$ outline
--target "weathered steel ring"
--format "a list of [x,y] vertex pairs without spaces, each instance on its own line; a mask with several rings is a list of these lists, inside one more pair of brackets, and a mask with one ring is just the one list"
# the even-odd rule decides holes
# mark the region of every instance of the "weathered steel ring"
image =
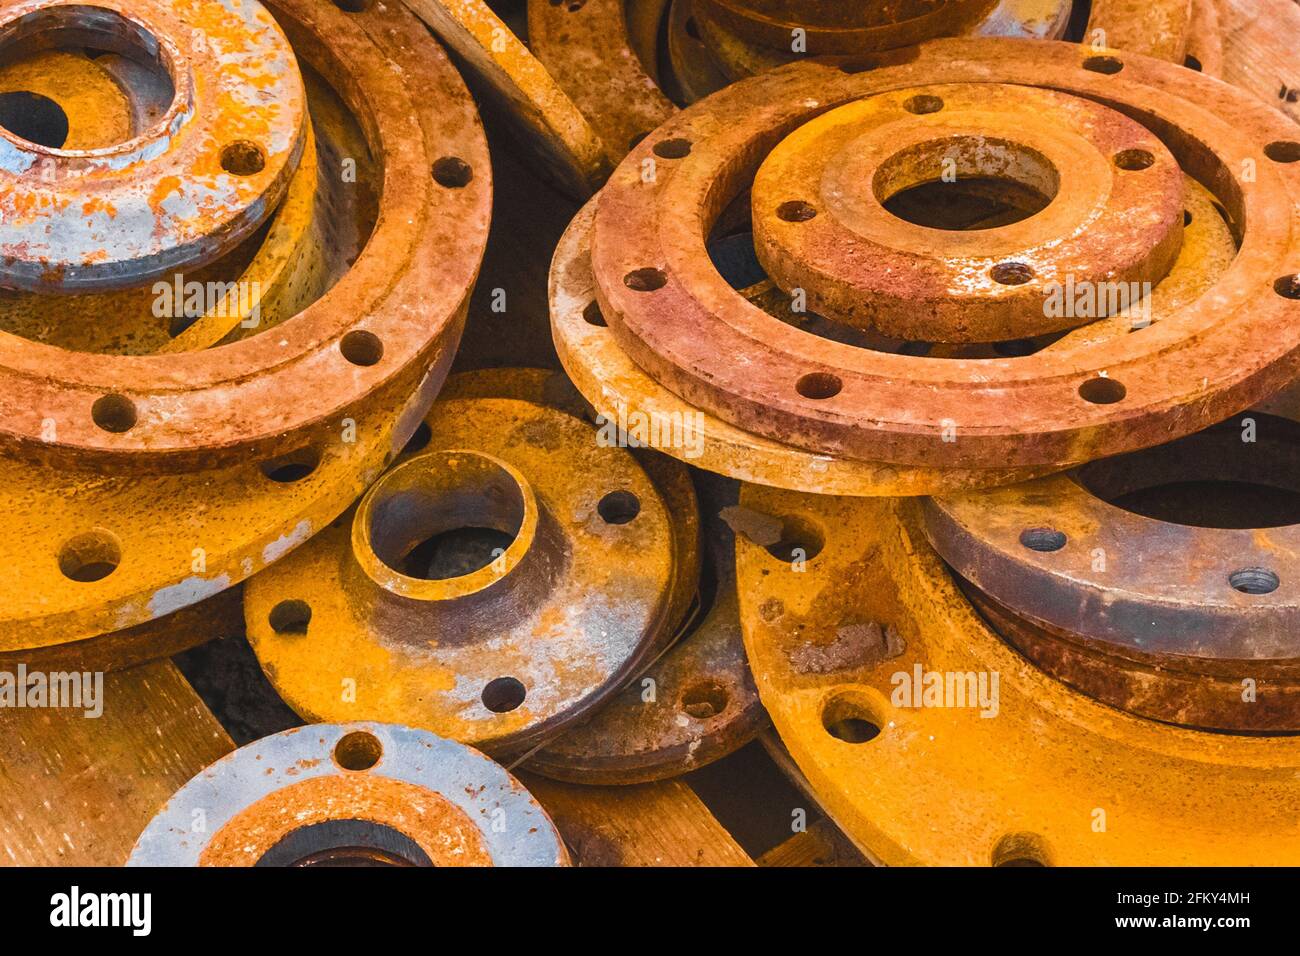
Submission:
[[[1142,447],[1196,430],[1253,404],[1295,377],[1300,340],[1296,200],[1300,187],[1295,128],[1244,93],[1170,64],[1120,53],[1090,54],[1068,44],[944,40],[874,59],[875,69],[857,73],[864,61],[801,63],[736,84],[674,118],[627,158],[600,196],[592,244],[600,307],[624,349],[651,376],[691,403],[752,431],[809,449],[888,463],[973,468],[1006,464],[1061,465]],[[715,272],[705,249],[711,226],[774,145],[812,117],[853,99],[927,82],[1007,82],[1032,86],[1051,75],[1054,88],[1121,106],[1128,115],[1157,130],[1182,166],[1214,186],[1227,218],[1240,233],[1240,252],[1218,281],[1191,305],[1148,329],[1099,344],[1018,358],[945,361],[859,349],[805,335],[748,303]]]
[[[260,3],[194,5],[173,0],[104,0],[90,7],[73,0],[25,0],[0,12],[0,51],[38,50],[70,41],[150,58],[169,73],[175,96],[159,120],[125,142],[94,150],[54,148],[30,142],[0,127],[0,285],[35,292],[81,292],[123,288],[214,260],[246,239],[277,207],[303,151],[306,110],[304,88],[292,50],[274,19]],[[203,43],[190,40],[200,30]]]
[[746,647],[764,705],[822,808],[871,858],[892,865],[1243,865],[1265,859],[1278,863],[1300,861],[1300,837],[1288,823],[1300,810],[1300,739],[1290,735],[1242,736],[1172,727],[1116,710],[1055,680],[1015,651],[976,613],[925,539],[919,505],[909,500],[855,499],[795,494],[750,486],[741,497],[743,506],[804,526],[806,539],[819,546],[802,571],[747,540],[738,540],[737,574]]
[[[1195,479],[1243,483],[1297,491],[1300,427],[1287,419],[1250,412],[1167,445],[1086,465],[1072,473],[980,493],[943,496],[926,503],[927,535],[938,552],[971,589],[972,597],[997,620],[999,632],[1053,675],[1116,706],[1167,721],[1231,729],[1299,729],[1300,688],[1294,682],[1300,667],[1300,525],[1269,527],[1204,526],[1222,518],[1193,518],[1199,525],[1164,520],[1109,503],[1146,489]],[[1197,672],[1215,686],[1188,691]],[[1243,695],[1245,680],[1257,683],[1256,693]],[[1177,693],[1167,686],[1169,674],[1177,676]]]
[[255,741],[214,763],[180,789],[142,832],[126,865],[135,866],[565,866],[570,860],[551,819],[520,783],[504,769],[472,749],[421,730],[381,723],[346,723],[297,728]]
[[[451,398],[435,405],[420,436],[426,449],[399,463],[373,486],[354,512],[247,584],[245,606],[249,640],[279,693],[296,711],[315,721],[360,714],[421,726],[499,754],[524,750],[574,722],[616,693],[679,626],[682,559],[671,513],[655,484],[628,451],[599,441],[591,426],[566,412],[509,398]],[[464,526],[496,530],[511,539],[487,565],[448,578],[414,565],[420,543]]]
[[[768,274],[783,290],[804,289],[811,312],[900,339],[939,342],[1011,340],[1072,328],[1100,317],[1047,307],[1054,292],[1069,281],[1081,286],[1110,283],[1151,287],[1163,279],[1180,250],[1184,212],[1183,173],[1156,136],[1121,113],[1094,102],[1044,89],[982,83],[961,86],[935,85],[897,90],[839,107],[802,126],[774,148],[756,174],[751,197],[755,251]],[[1039,213],[994,228],[950,231],[910,222],[888,210],[886,203],[911,187],[969,179],[1015,182],[1047,205]]]
[[10,336],[0,336],[0,415],[7,451],[66,466],[91,462],[107,471],[121,468],[125,452],[135,471],[181,470],[285,454],[324,438],[344,420],[364,417],[368,408],[432,387],[425,375],[441,347],[456,336],[485,242],[492,194],[487,147],[472,101],[455,71],[406,11],[383,5],[352,15],[331,4],[282,0],[268,4],[299,56],[322,74],[358,118],[372,156],[382,156],[380,211],[375,229],[354,265],[329,292],[267,336],[253,336],[215,349],[162,356],[77,355]]

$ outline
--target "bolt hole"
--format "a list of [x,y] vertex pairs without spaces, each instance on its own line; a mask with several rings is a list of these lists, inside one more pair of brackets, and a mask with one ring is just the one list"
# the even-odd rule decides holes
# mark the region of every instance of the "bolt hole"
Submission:
[[1300,300],[1300,274],[1293,274],[1281,277],[1275,281],[1273,288],[1276,293],[1286,298]]
[[1013,262],[995,264],[990,271],[990,276],[998,283],[1004,285],[1022,285],[1032,280],[1035,274],[1033,268],[1025,263]]
[[597,511],[602,520],[607,524],[620,525],[628,523],[635,519],[640,512],[641,504],[638,497],[630,491],[615,491],[607,494],[600,500],[597,506]]
[[691,141],[683,138],[674,138],[657,142],[653,148],[654,154],[664,159],[682,159],[690,154],[692,146]]
[[58,555],[58,563],[61,571],[68,579],[81,583],[92,583],[106,578],[116,570],[121,560],[121,547],[117,539],[106,531],[94,531],[76,536],[64,543]]
[[273,607],[268,617],[268,622],[274,632],[283,635],[303,635],[307,633],[312,614],[311,606],[307,602],[297,599],[281,601]]
[[260,467],[264,475],[272,481],[279,483],[291,483],[299,481],[310,475],[319,465],[321,458],[320,451],[311,447],[303,447],[261,463]]
[[439,185],[449,189],[462,188],[468,185],[473,179],[473,171],[471,166],[460,158],[454,157],[444,157],[437,160],[432,167],[433,178]]
[[1275,141],[1268,144],[1264,147],[1265,156],[1278,163],[1292,163],[1300,161],[1300,142],[1292,141]]
[[881,722],[862,701],[853,696],[834,698],[823,708],[822,717],[823,727],[832,737],[849,744],[862,744],[876,739],[881,734]]
[[1036,834],[1028,833],[1017,833],[1008,835],[999,840],[993,850],[991,862],[994,867],[1008,867],[1012,868],[1025,867],[1050,867],[1050,857],[1044,840]]
[[1067,536],[1058,530],[1050,528],[1034,528],[1023,530],[1018,538],[1022,546],[1034,551],[1045,553],[1049,553],[1061,550],[1067,542]]
[[831,398],[840,393],[842,389],[842,381],[835,375],[828,373],[807,373],[796,382],[796,390],[799,395],[811,400],[823,400]]
[[365,367],[373,366],[379,362],[383,353],[383,345],[381,340],[373,333],[363,330],[354,330],[344,335],[340,342],[340,351],[346,360],[355,365]]
[[1239,592],[1251,595],[1261,595],[1270,593],[1276,590],[1280,583],[1279,577],[1272,571],[1262,568],[1246,568],[1233,572],[1229,577],[1229,582],[1232,587]]
[[1128,171],[1139,171],[1151,167],[1155,161],[1153,154],[1143,149],[1127,149],[1116,154],[1113,161],[1118,168]]
[[938,96],[923,94],[910,97],[905,101],[904,107],[908,112],[919,115],[931,114],[942,110],[945,102]]
[[582,315],[584,319],[588,324],[599,327],[607,327],[607,322],[604,317],[598,302],[594,300],[584,308]]
[[137,422],[137,412],[133,402],[121,394],[110,394],[101,397],[94,402],[91,409],[93,422],[102,430],[112,433],[123,433],[132,428]]
[[69,120],[62,107],[52,99],[30,91],[0,92],[0,125],[18,137],[47,148],[58,149],[65,145],[69,131]]
[[819,555],[824,546],[824,537],[817,528],[800,518],[788,517],[783,520],[780,538],[776,542],[766,546],[765,550],[775,558],[784,563],[792,563],[799,560],[810,561]]
[[706,679],[694,683],[683,692],[681,699],[681,708],[690,716],[698,720],[710,719],[722,713],[728,705],[729,696],[725,687],[719,681]]
[[250,141],[237,141],[223,148],[220,159],[222,169],[231,174],[243,177],[255,175],[265,169],[265,155],[260,147]]
[[1118,58],[1111,56],[1092,56],[1083,61],[1083,67],[1090,71],[1108,75],[1118,74],[1123,68],[1123,62]]
[[1107,377],[1098,377],[1088,380],[1081,384],[1078,389],[1079,396],[1086,401],[1093,404],[1114,404],[1124,399],[1126,395],[1126,388],[1122,383]]
[[353,731],[343,736],[336,745],[334,751],[335,762],[343,769],[356,772],[369,770],[378,764],[383,754],[383,748],[379,739],[369,732],[361,731]]
[[816,208],[801,199],[784,202],[778,206],[776,212],[779,219],[788,222],[804,222],[813,219],[817,214]]
[[663,288],[667,283],[667,274],[658,268],[646,267],[629,272],[624,278],[624,283],[629,289],[639,292],[651,292]]
[[526,695],[526,689],[522,682],[512,677],[499,677],[490,681],[483,690],[481,697],[483,705],[490,711],[494,713],[505,713],[515,710],[524,702]]

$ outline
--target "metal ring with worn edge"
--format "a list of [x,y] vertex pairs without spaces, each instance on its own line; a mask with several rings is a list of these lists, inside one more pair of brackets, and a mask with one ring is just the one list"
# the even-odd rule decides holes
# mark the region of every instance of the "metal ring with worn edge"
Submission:
[[[679,627],[680,589],[686,584],[674,519],[658,488],[634,457],[567,412],[510,398],[451,398],[434,405],[412,451],[372,487],[355,511],[246,585],[245,608],[248,638],[273,685],[289,705],[309,720],[330,720],[359,713],[419,726],[500,754],[527,749],[589,713],[621,688]],[[450,578],[411,564],[420,544],[463,526],[489,528],[509,537],[486,566]],[[339,698],[344,680],[356,688],[355,703]]]
[[[800,127],[769,152],[755,177],[751,198],[755,250],[766,272],[783,290],[804,289],[810,311],[834,320],[869,327],[895,338],[936,342],[1024,339],[1089,323],[1100,316],[1047,308],[1052,293],[1068,281],[1080,287],[1109,283],[1154,287],[1167,274],[1181,247],[1184,210],[1183,172],[1157,136],[1126,116],[1093,101],[1038,88],[982,83],[966,85],[932,85],[896,90],[839,107]],[[952,180],[997,180],[1019,185],[1046,207],[1018,221],[968,230],[942,230],[907,220],[888,209],[888,203],[913,187]]]
[[874,860],[891,865],[1219,865],[1300,862],[1300,835],[1289,824],[1300,811],[1300,739],[1293,736],[1240,736],[1186,729],[1137,717],[1093,700],[1041,671],[1004,642],[971,606],[925,539],[919,503],[905,499],[854,499],[798,494],[749,486],[741,505],[809,529],[821,546],[800,571],[742,537],[737,543],[737,575],[746,648],[762,700],[786,746],[828,815]]
[[[445,277],[453,310],[445,326],[418,330],[429,346],[408,391],[382,390],[352,417],[342,415],[314,440],[300,439],[281,454],[223,464],[220,455],[190,471],[137,472],[133,455],[116,456],[108,472],[92,464],[40,470],[17,458],[0,457],[0,468],[13,503],[9,535],[0,539],[1,568],[8,569],[6,614],[0,616],[0,655],[35,663],[71,652],[118,668],[168,652],[169,641],[148,639],[153,623],[240,582],[304,542],[345,510],[399,453],[424,417],[448,371],[464,323],[464,308],[486,237],[486,220],[476,216],[445,226],[466,230],[455,254],[459,263]],[[486,167],[486,146],[468,95],[444,53],[419,22],[399,6],[387,4],[350,16],[329,5],[311,7],[327,23],[345,16],[352,65],[374,65],[374,77],[420,77],[423,91],[418,108],[410,98],[393,97],[392,107],[408,106],[415,112],[393,122],[416,124],[432,138],[403,140],[398,152],[411,153],[459,133],[464,138],[458,147],[444,146]],[[345,126],[346,104],[327,88],[338,54],[285,12],[282,18],[310,75],[318,139],[333,161],[322,159],[320,191],[336,189],[339,157],[365,155],[364,125]],[[300,404],[275,391],[257,402],[269,414]],[[384,286],[399,282],[406,263],[399,256],[388,261]],[[436,152],[423,161],[409,154],[405,161],[433,177]],[[251,338],[270,348],[281,339],[282,326]],[[332,269],[347,270],[346,241]],[[349,218],[352,211],[331,205],[334,220]],[[291,224],[284,237],[291,246],[301,229]],[[277,244],[269,267],[290,250]],[[155,356],[150,360],[169,364],[186,356]],[[414,311],[404,319],[414,328],[422,319]],[[77,363],[102,357],[77,355]],[[267,243],[278,234],[273,222]],[[220,355],[221,349],[191,355]]]
[[[1169,514],[1188,513],[1188,523],[1116,504],[1144,491],[1176,488],[1180,482],[1211,481],[1257,486],[1251,510],[1259,521],[1263,489],[1297,491],[1296,464],[1300,459],[1300,427],[1294,420],[1252,412],[1164,445],[1083,466],[1076,471],[1010,487],[930,499],[925,508],[927,537],[1004,637],[1052,675],[1116,707],[1169,722],[1231,730],[1300,731],[1300,609],[1299,526],[1284,508],[1269,525],[1242,526],[1251,515],[1215,512],[1207,490]],[[1255,694],[1244,694],[1245,680],[1257,685]]]
[[294,54],[272,15],[257,1],[232,5],[176,0],[97,0],[93,7],[74,0],[22,0],[0,12],[0,51],[38,50],[56,43],[59,37],[77,37],[123,53],[136,52],[157,62],[169,74],[175,96],[155,124],[122,143],[96,149],[61,149],[35,144],[0,127],[0,286],[38,292],[86,292],[132,286],[216,259],[248,237],[279,204],[303,150],[306,112],[305,95]]
[[[296,728],[255,741],[220,759],[185,784],[148,824],[132,850],[126,866],[567,866],[569,857],[553,821],[522,785],[502,767],[473,749],[418,729],[383,723],[345,723]],[[201,812],[206,826],[196,831],[193,820]]]
[[590,233],[597,209],[594,199],[579,212],[562,237],[553,259],[550,278],[550,304],[552,332],[558,355],[570,379],[605,420],[641,428],[652,436],[678,433],[689,440],[658,443],[657,449],[707,471],[727,475],[747,482],[818,493],[852,495],[912,495],[937,493],[941,490],[1012,483],[1032,477],[1035,470],[1015,467],[973,470],[902,467],[808,451],[747,431],[690,404],[649,377],[621,349],[599,308],[590,261]]
[[705,534],[714,579],[698,618],[660,658],[586,721],[563,732],[529,756],[526,768],[551,778],[585,784],[624,785],[671,778],[721,759],[753,740],[768,723],[751,676],[741,640],[732,533],[718,512],[736,497],[736,486],[722,479],[712,478],[701,489]]
[[0,437],[9,453],[67,467],[88,462],[103,470],[177,471],[283,454],[331,432],[343,418],[363,419],[368,409],[414,393],[462,314],[485,246],[491,200],[491,178],[486,142],[470,95],[440,48],[401,6],[383,3],[356,14],[308,0],[276,0],[267,4],[300,57],[324,76],[358,118],[372,156],[383,156],[379,214],[375,230],[354,264],[327,293],[268,335],[256,335],[215,348],[166,356],[77,354],[0,334]]
[[[1087,56],[1070,44],[980,40],[942,40],[872,59],[800,63],[734,85],[676,116],[628,157],[600,195],[591,248],[600,307],[621,346],[636,363],[688,402],[744,428],[800,447],[876,461],[950,468],[996,467],[1007,462],[1058,467],[1153,444],[1197,429],[1253,404],[1293,379],[1300,357],[1300,288],[1294,194],[1300,193],[1300,165],[1289,162],[1295,127],[1246,94],[1180,67],[1118,52]],[[1182,166],[1221,191],[1215,194],[1240,237],[1239,253],[1209,290],[1177,314],[1138,332],[1099,344],[1018,358],[946,361],[860,349],[802,334],[747,302],[716,273],[705,250],[711,225],[775,144],[808,120],[852,99],[927,82],[1039,84],[1049,74],[1054,89],[1118,105],[1149,128],[1156,128]],[[654,150],[667,141],[682,144],[675,159],[656,158],[652,177],[642,173]]]

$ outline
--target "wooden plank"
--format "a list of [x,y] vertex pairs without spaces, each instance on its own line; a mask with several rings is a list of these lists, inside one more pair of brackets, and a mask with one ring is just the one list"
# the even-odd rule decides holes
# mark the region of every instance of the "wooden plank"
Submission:
[[1294,120],[1300,123],[1300,54],[1296,51],[1300,38],[1300,6],[1290,0],[1218,0],[1218,19],[1222,37],[1223,57],[1223,79],[1251,92],[1278,108]]
[[0,708],[0,807],[0,862],[9,865],[62,865],[115,866],[124,862],[141,830],[175,791],[201,769],[234,749],[229,737],[169,659],[102,676],[103,715],[88,719],[81,710]]
[[862,867],[871,865],[836,826],[827,819],[822,818],[810,825],[806,831],[796,834],[760,857],[757,862],[760,867]]
[[575,864],[589,866],[754,866],[753,862],[687,785],[677,780],[624,787],[597,787],[562,783],[522,772],[518,776],[548,812],[563,835]]

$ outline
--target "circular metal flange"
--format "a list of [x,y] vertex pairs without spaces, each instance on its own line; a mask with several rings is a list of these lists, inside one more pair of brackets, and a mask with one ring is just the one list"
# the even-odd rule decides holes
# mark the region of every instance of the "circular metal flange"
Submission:
[[[938,342],[1002,341],[1073,328],[1103,316],[1047,307],[1067,281],[1081,288],[1109,283],[1153,286],[1165,276],[1180,250],[1185,203],[1182,171],[1158,138],[1135,121],[1094,101],[1037,88],[980,83],[907,88],[850,103],[808,122],[778,144],[761,164],[752,188],[754,242],[759,261],[781,289],[804,289],[811,312],[902,339]],[[1007,225],[952,231],[908,221],[886,207],[890,200],[917,186],[968,180],[1008,182],[1022,187],[1045,203],[1043,211]]]
[[745,539],[738,539],[737,575],[746,648],[764,704],[786,746],[831,818],[872,858],[890,865],[1172,865],[1285,864],[1300,861],[1300,837],[1288,824],[1300,810],[1300,740],[1293,736],[1236,736],[1171,727],[1114,710],[1056,681],[1010,648],[973,610],[925,539],[917,502],[813,496],[749,487],[741,505],[803,527],[805,540],[818,546],[801,570]]
[[[994,467],[1007,461],[1052,467],[1138,448],[1187,433],[1253,404],[1294,377],[1300,336],[1295,209],[1300,165],[1291,161],[1295,129],[1250,97],[1191,71],[1127,54],[1084,55],[1068,44],[943,40],[871,60],[796,64],[734,85],[674,118],[627,158],[601,195],[591,244],[600,307],[624,350],[651,376],[691,403],[744,428],[800,447],[876,461],[950,468]],[[1218,281],[1192,304],[1136,335],[1019,358],[945,361],[858,349],[806,335],[768,315],[732,290],[709,263],[706,245],[713,221],[747,185],[762,157],[794,128],[845,102],[922,83],[1000,82],[1034,86],[1049,74],[1056,89],[1121,107],[1128,116],[1156,130],[1182,166],[1216,187],[1216,199],[1240,233],[1240,251]]]
[[779,50],[792,50],[792,45],[802,39],[805,51],[813,55],[862,53],[904,47],[937,37],[961,33],[990,12],[997,0],[890,0],[886,2],[850,4],[811,3],[806,0],[696,0],[699,15],[717,22],[731,33],[756,44]]
[[[899,48],[940,36],[1009,37],[1040,40],[1061,38],[1068,27],[1072,8],[1071,0],[1001,0],[992,6],[985,4],[983,13],[973,21],[965,16],[947,16],[936,10],[932,15],[902,23],[902,30],[880,30],[861,47],[846,42],[838,52],[860,54]],[[743,79],[813,55],[835,52],[823,45],[810,46],[807,36],[788,33],[775,45],[764,45],[730,29],[725,20],[708,15],[708,0],[702,0],[704,13],[697,21],[697,30],[715,60],[732,80]],[[768,37],[773,41],[782,35],[778,33]]]
[[633,784],[673,777],[716,761],[752,741],[768,722],[757,694],[741,641],[732,533],[718,517],[718,508],[735,498],[735,489],[714,478],[703,494],[709,513],[704,526],[713,579],[699,616],[666,653],[588,720],[562,733],[528,758],[527,769],[560,780],[591,784]]
[[1209,499],[1224,493],[1211,486],[1180,510],[1191,519],[1187,524],[1110,503],[1166,487],[1171,497],[1182,482],[1209,481],[1254,486],[1255,513],[1263,509],[1268,488],[1299,492],[1300,427],[1292,420],[1252,412],[1171,443],[1009,488],[935,498],[926,504],[927,536],[942,557],[973,588],[973,596],[1005,638],[1051,674],[1111,705],[1165,721],[1232,730],[1300,730],[1300,596],[1300,570],[1294,562],[1300,547],[1300,529],[1291,513],[1272,526],[1245,526],[1251,515],[1216,514]]
[[[504,754],[534,745],[598,707],[621,687],[677,627],[678,545],[671,514],[653,482],[628,451],[599,440],[591,427],[568,413],[512,398],[442,400],[427,417],[427,445],[379,479],[352,514],[248,584],[245,605],[249,639],[270,679],[288,703],[310,720],[328,720],[359,712],[421,726]],[[425,553],[418,545],[459,528],[488,528],[507,537],[487,565],[451,578],[412,563]],[[354,686],[355,697],[338,694],[339,686]]]
[[[23,0],[0,12],[0,49],[6,56],[72,41],[154,61],[169,74],[174,95],[165,112],[152,126],[126,141],[94,150],[44,147],[0,127],[0,283],[8,288],[49,292],[85,292],[138,285],[183,268],[202,265],[232,249],[253,232],[279,204],[303,150],[306,109],[304,89],[291,48],[270,13],[258,3],[196,5],[186,0],[98,0],[93,7],[74,0]],[[191,42],[197,30],[204,42]]]
[[447,337],[455,336],[486,240],[491,194],[487,146],[469,94],[442,51],[419,23],[397,4],[375,5],[358,14],[304,0],[282,0],[268,4],[299,56],[322,75],[360,122],[370,155],[383,157],[377,226],[351,269],[323,296],[267,336],[258,334],[214,349],[163,356],[77,355],[12,336],[0,336],[0,409],[8,452],[67,467],[88,462],[106,472],[182,470],[284,454],[335,429],[342,418],[362,419],[370,404],[394,403],[415,391]]
[[595,199],[579,212],[561,239],[553,259],[550,280],[550,308],[553,337],[558,354],[570,379],[604,421],[615,423],[658,450],[707,471],[727,475],[747,482],[815,493],[870,496],[931,494],[946,489],[990,486],[1021,481],[1032,476],[1034,469],[1002,468],[975,470],[914,468],[867,462],[829,454],[818,454],[747,431],[690,404],[649,377],[622,350],[599,309],[590,257],[590,235],[597,208]]
[[[11,581],[2,585],[10,597],[0,621],[0,653],[11,659],[53,660],[66,650],[120,667],[166,653],[167,640],[147,640],[152,623],[236,584],[298,546],[342,513],[401,451],[428,410],[450,366],[464,319],[464,301],[481,246],[470,245],[447,281],[464,280],[449,325],[433,335],[416,383],[406,392],[380,392],[362,414],[331,419],[328,431],[278,454],[179,472],[134,474],[130,457],[106,470],[93,465],[44,470],[12,457],[0,459],[15,518],[0,546]],[[420,76],[428,94],[417,110],[412,100],[397,98],[416,112],[393,123],[417,122],[443,136],[458,123],[459,105],[472,110],[464,87],[427,31],[398,5],[351,16],[350,36],[364,24],[379,40],[379,47],[345,43],[357,62],[373,62],[378,75]],[[326,285],[347,269],[354,204],[361,207],[372,177],[369,160],[358,163],[357,177],[340,196],[334,178],[348,175],[342,159],[366,155],[363,135],[329,85],[334,53],[286,15],[299,54],[312,68],[313,105],[329,183],[322,183],[331,222],[327,237],[340,248],[328,250]],[[304,231],[315,237],[317,229],[288,228],[281,244],[276,219],[263,246],[268,277],[300,272],[302,263],[281,264],[294,250],[293,236]],[[477,123],[471,121],[464,155],[476,157],[484,146]],[[481,243],[485,232],[476,218],[466,225],[468,239]],[[406,267],[401,257],[393,257],[386,286]],[[438,97],[446,95],[451,127],[444,127]],[[268,413],[287,406],[282,396],[268,396]],[[190,333],[214,330],[206,316],[190,327]],[[278,331],[259,338],[265,346],[284,341]],[[396,145],[402,154],[418,148],[419,138]],[[339,10],[321,8],[321,17],[346,16]],[[63,423],[52,418],[47,427],[60,430]],[[229,313],[213,322],[230,323]],[[290,276],[290,288],[303,284]]]
[[[250,743],[213,764],[185,784],[157,814],[137,840],[127,866],[563,866],[570,860],[555,826],[541,806],[511,774],[475,750],[418,729],[383,723],[346,723],[296,728]],[[196,833],[193,819],[201,812],[207,826]]]

